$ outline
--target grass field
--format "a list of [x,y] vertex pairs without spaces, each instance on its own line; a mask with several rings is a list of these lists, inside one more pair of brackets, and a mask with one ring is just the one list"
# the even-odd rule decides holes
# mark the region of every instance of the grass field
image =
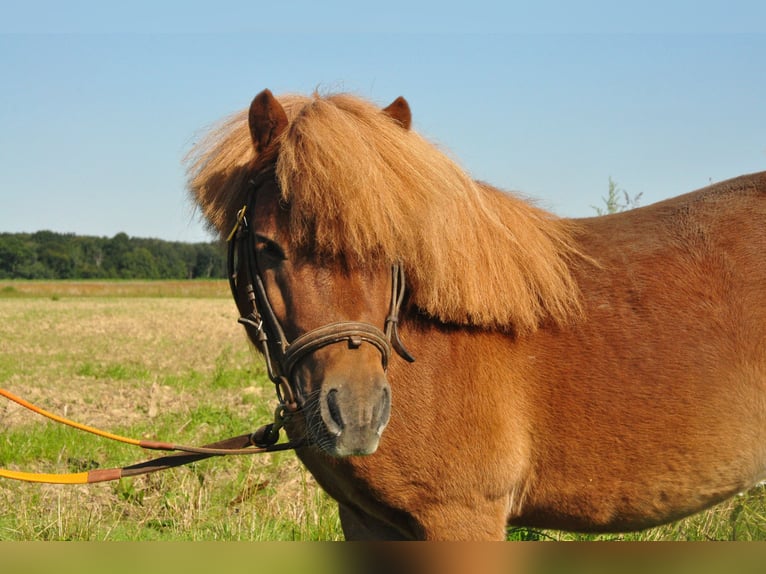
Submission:
[[[236,313],[225,282],[0,282],[0,386],[51,411],[100,428],[133,437],[201,444],[253,430],[267,421],[275,404],[272,386],[236,321]],[[0,478],[0,540],[337,540],[343,538],[334,504],[319,488],[291,452],[266,455],[205,460],[188,467],[111,483],[77,486],[28,484]],[[71,472],[125,465],[148,458],[141,450],[58,426],[9,402],[1,402],[0,468],[45,472]],[[631,540],[766,540],[766,491],[761,487],[701,514],[661,528],[630,535],[587,537],[551,531],[511,530],[508,538],[518,540],[626,539]]]

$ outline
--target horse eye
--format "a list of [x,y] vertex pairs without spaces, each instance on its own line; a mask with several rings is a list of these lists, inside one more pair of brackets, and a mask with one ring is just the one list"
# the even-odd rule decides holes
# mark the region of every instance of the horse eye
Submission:
[[260,252],[267,257],[278,260],[286,260],[287,258],[283,249],[277,242],[263,236],[257,235],[256,238],[256,250]]

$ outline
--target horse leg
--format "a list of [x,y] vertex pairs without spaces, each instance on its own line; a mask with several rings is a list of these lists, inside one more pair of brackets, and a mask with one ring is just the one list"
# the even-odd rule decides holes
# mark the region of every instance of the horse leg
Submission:
[[508,501],[498,500],[489,500],[485,499],[438,504],[428,508],[420,509],[415,513],[423,531],[423,538],[427,540],[442,541],[504,541],[506,537]]
[[416,510],[413,517],[403,522],[399,528],[350,506],[339,504],[339,515],[346,540],[387,540],[391,541],[417,539],[447,541],[479,541],[504,540],[506,535],[507,517],[507,503],[503,501],[474,500],[469,504],[439,504]]
[[339,515],[345,539],[349,541],[360,541],[379,540],[396,541],[407,540],[408,538],[403,532],[384,522],[355,508],[339,503]]

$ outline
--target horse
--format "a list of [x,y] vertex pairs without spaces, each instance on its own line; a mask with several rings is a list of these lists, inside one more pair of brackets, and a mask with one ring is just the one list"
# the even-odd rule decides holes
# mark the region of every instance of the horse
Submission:
[[225,119],[196,144],[187,159],[189,193],[210,228],[236,245],[232,276],[233,294],[248,335],[266,357],[287,413],[284,423],[289,438],[304,440],[295,453],[321,486],[336,501],[345,539],[426,540],[502,540],[513,525],[583,532],[626,532],[674,521],[731,497],[766,479],[766,172],[742,176],[664,201],[615,214],[579,219],[559,218],[518,195],[473,179],[450,156],[412,129],[412,112],[403,97],[384,107],[346,93],[278,96],[264,89],[245,110]]

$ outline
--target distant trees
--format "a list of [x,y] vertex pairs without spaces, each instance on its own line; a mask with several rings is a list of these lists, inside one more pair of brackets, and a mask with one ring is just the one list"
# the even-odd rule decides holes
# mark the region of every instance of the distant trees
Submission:
[[44,231],[33,233],[0,233],[0,279],[173,279],[224,278],[226,274],[225,252],[216,242],[204,243],[187,243],[129,237],[126,233],[119,233],[111,238],[103,237],[81,236]]

